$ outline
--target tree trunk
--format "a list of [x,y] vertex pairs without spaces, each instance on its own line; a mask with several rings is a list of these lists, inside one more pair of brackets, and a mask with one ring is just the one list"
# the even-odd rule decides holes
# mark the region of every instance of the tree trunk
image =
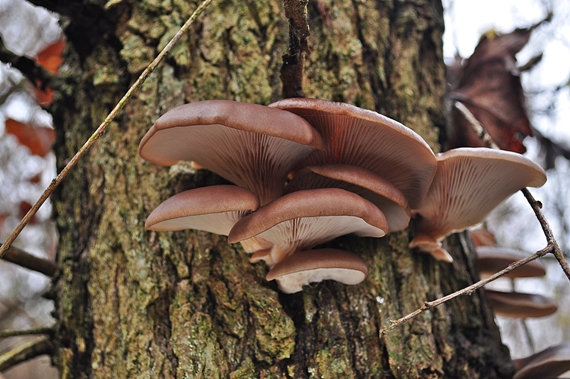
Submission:
[[[265,280],[265,264],[251,265],[245,253],[222,237],[202,232],[145,232],[144,219],[162,200],[183,190],[221,182],[216,175],[179,165],[169,169],[149,164],[136,155],[140,138],[160,115],[176,105],[206,99],[228,99],[263,104],[281,99],[280,69],[288,44],[288,26],[280,0],[214,1],[191,30],[130,101],[125,110],[67,178],[54,197],[60,234],[59,261],[61,272],[55,281],[57,329],[57,363],[64,378],[488,378],[509,378],[513,371],[507,348],[503,346],[487,302],[481,292],[454,300],[381,336],[378,331],[397,318],[422,306],[423,302],[457,290],[477,280],[472,257],[462,251],[457,236],[447,242],[457,261],[450,265],[408,250],[409,232],[393,233],[382,239],[343,237],[328,244],[359,254],[369,266],[369,277],[357,287],[328,282],[305,288],[302,293],[286,296]],[[438,147],[438,136],[445,137],[444,95],[445,87],[442,47],[443,18],[440,1],[402,1],[313,0],[308,4],[311,33],[303,88],[306,96],[345,102],[381,112],[406,124],[425,138],[435,151]],[[52,107],[58,134],[57,152],[59,169],[76,152],[156,54],[161,50],[199,3],[192,1],[116,1],[85,2],[35,1],[62,13],[69,43],[61,75],[65,84]]]

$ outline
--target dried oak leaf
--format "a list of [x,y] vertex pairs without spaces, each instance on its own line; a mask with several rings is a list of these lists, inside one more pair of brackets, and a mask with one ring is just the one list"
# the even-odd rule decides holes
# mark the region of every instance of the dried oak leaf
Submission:
[[[511,33],[502,35],[488,33],[482,37],[471,57],[463,62],[456,60],[456,64],[450,71],[451,76],[449,80],[452,86],[451,99],[463,103],[480,123],[496,144],[502,149],[523,153],[526,149],[522,143],[524,137],[532,134],[525,104],[525,100],[515,56],[529,40],[533,27],[526,29],[517,29]],[[471,146],[477,147],[484,146],[462,115],[456,111],[452,111],[452,120],[455,132],[450,141],[450,147]]]
[[51,151],[51,146],[55,139],[55,133],[54,129],[46,127],[28,125],[8,118],[5,122],[5,128],[6,132],[15,136],[20,144],[28,147],[33,155],[44,157]]

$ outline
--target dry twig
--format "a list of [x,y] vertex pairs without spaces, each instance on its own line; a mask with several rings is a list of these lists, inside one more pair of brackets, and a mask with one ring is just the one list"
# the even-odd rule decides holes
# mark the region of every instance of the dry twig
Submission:
[[0,339],[18,336],[40,335],[44,334],[48,335],[52,335],[54,333],[54,329],[50,327],[42,327],[38,328],[25,330],[10,330],[0,331]]
[[32,255],[23,250],[12,246],[7,249],[4,256],[2,258],[7,261],[28,269],[34,271],[41,273],[49,277],[51,277],[56,273],[58,266],[53,262],[49,260]]
[[0,372],[4,371],[20,363],[45,354],[51,354],[53,347],[48,338],[43,338],[25,344],[4,354],[0,355]]
[[132,96],[140,87],[184,34],[187,32],[196,19],[213,0],[204,0],[198,7],[170,41],[151,63],[147,67],[109,114],[96,130],[76,154],[72,157],[68,163],[51,183],[38,200],[27,213],[13,232],[8,237],[5,242],[0,248],[0,258],[2,258],[7,250],[36,213],[44,202],[48,199],[57,187],[102,134],[105,132],[108,126],[122,110],[128,101]]

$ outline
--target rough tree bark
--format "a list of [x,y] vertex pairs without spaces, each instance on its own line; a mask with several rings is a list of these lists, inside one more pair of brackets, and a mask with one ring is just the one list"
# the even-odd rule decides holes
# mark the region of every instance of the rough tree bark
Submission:
[[[55,360],[64,378],[485,378],[508,378],[513,371],[507,349],[502,345],[486,299],[480,292],[452,301],[380,337],[379,330],[391,321],[419,307],[424,303],[475,281],[473,260],[461,250],[457,237],[448,242],[457,262],[450,264],[437,263],[430,257],[409,252],[407,231],[379,239],[344,237],[328,244],[355,252],[364,258],[371,271],[365,283],[354,287],[325,282],[294,295],[278,294],[275,285],[264,281],[264,264],[251,265],[240,248],[226,244],[226,238],[199,232],[156,233],[144,231],[144,220],[152,209],[169,196],[186,189],[220,182],[218,176],[179,165],[169,169],[148,164],[137,156],[137,146],[142,136],[161,113],[179,104],[206,99],[227,99],[264,104],[281,99],[280,67],[288,44],[287,23],[280,0],[214,1],[187,36],[133,98],[127,108],[63,184],[54,198],[60,235],[59,260],[61,271],[55,280],[57,347]],[[445,123],[443,99],[445,90],[442,45],[443,20],[441,2],[434,0],[399,1],[313,0],[309,2],[310,52],[306,59],[304,95],[346,102],[383,113],[413,128],[437,151]],[[52,107],[58,138],[56,149],[59,168],[74,154],[140,73],[198,5],[197,1],[168,0],[114,1],[58,1],[32,1],[61,13],[69,43],[61,75],[65,84]]]

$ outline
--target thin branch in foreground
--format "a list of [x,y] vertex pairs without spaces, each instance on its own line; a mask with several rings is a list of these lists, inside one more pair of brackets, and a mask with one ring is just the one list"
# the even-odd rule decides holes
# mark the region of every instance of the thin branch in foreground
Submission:
[[415,311],[397,320],[391,320],[389,326],[380,330],[380,335],[384,335],[401,324],[414,318],[419,315],[440,305],[450,300],[463,295],[471,295],[474,291],[495,280],[507,274],[515,269],[543,256],[549,253],[552,253],[553,247],[549,244],[548,246],[523,259],[522,259],[511,264],[504,269],[494,274],[487,278],[455,292],[430,302],[425,302],[423,306]]
[[12,246],[7,249],[2,259],[30,270],[38,272],[43,274],[51,278],[56,272],[58,268],[57,264],[49,260],[32,255],[23,250]]
[[54,329],[51,327],[42,327],[38,328],[25,330],[10,330],[0,331],[0,339],[18,336],[40,335],[45,334],[50,336],[54,334]]
[[53,346],[47,337],[24,344],[6,353],[0,355],[0,373],[18,364],[32,359],[41,355],[48,354],[52,354]]
[[170,41],[151,63],[147,67],[139,77],[96,130],[75,155],[70,160],[68,163],[51,183],[41,196],[27,213],[12,233],[8,237],[5,242],[0,248],[0,258],[2,258],[7,250],[43,204],[49,197],[95,142],[106,130],[108,126],[123,109],[128,101],[132,96],[141,86],[185,33],[187,32],[196,19],[213,0],[204,0]]
[[542,204],[534,198],[528,189],[526,188],[521,190],[523,194],[531,206],[542,228],[547,240],[549,245],[552,249],[551,253],[552,253],[560,265],[569,280],[570,280],[570,267],[564,257],[564,255],[560,248],[548,223],[544,215],[541,210]]

